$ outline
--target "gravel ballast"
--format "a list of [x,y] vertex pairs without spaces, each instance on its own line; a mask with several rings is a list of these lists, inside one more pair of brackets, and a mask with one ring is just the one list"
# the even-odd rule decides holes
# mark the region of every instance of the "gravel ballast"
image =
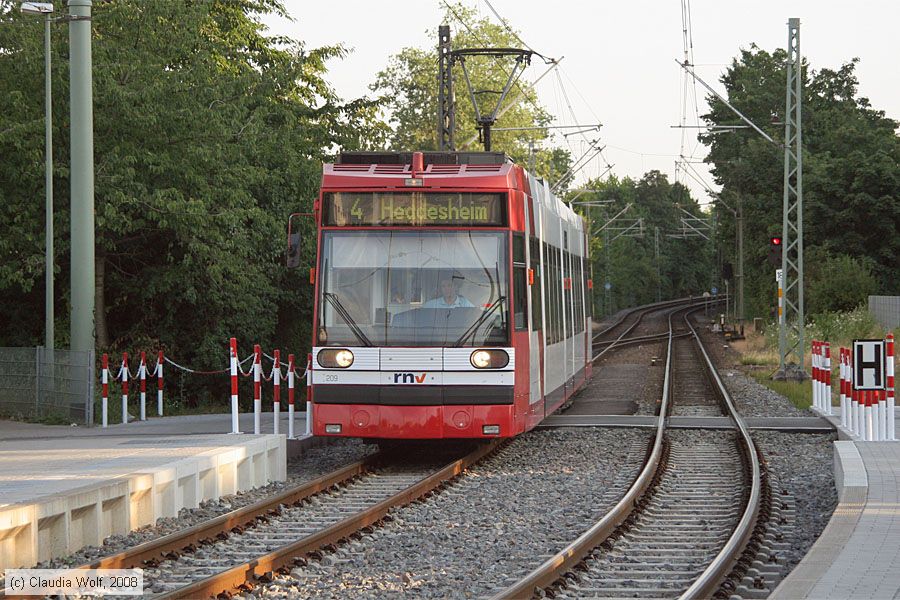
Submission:
[[502,587],[512,577],[522,575],[541,563],[548,553],[559,550],[608,511],[632,482],[644,457],[648,436],[644,431],[603,429],[542,429],[525,434],[429,499],[395,511],[387,524],[324,555],[321,560],[313,560],[253,592],[255,598],[295,597],[356,598],[378,598],[409,595],[418,598],[470,598],[483,596]]
[[792,497],[796,507],[796,515],[792,530],[786,530],[786,541],[792,546],[788,553],[785,573],[789,572],[805,555],[827,525],[837,504],[837,495],[834,483],[833,460],[833,442],[835,438],[833,434],[801,434],[755,431],[753,438],[767,460],[769,470],[773,477],[773,493]]
[[736,403],[738,409],[742,416],[747,417],[811,417],[815,416],[810,410],[796,408],[788,399],[738,371],[719,368],[726,387]]

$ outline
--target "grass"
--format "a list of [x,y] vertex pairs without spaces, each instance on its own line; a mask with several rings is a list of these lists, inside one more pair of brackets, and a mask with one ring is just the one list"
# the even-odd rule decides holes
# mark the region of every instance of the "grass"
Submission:
[[779,358],[777,353],[769,351],[750,351],[741,353],[740,364],[746,366],[777,366],[779,363]]
[[802,382],[780,381],[775,381],[771,379],[769,373],[755,372],[751,374],[758,382],[786,398],[799,409],[808,409],[812,404],[812,386],[809,380]]
[[28,414],[7,412],[0,412],[0,419],[5,420],[15,421],[47,425],[69,425],[75,422],[82,425],[81,420],[74,420],[63,411],[51,411],[41,416],[36,416]]

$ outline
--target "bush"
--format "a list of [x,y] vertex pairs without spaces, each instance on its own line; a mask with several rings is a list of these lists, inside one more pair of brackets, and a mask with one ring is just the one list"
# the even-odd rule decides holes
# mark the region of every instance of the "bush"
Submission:
[[825,250],[816,248],[811,251],[805,261],[807,268],[805,276],[806,312],[812,316],[834,311],[851,311],[862,303],[866,301],[868,296],[876,291],[878,286],[869,263],[864,260],[857,259],[845,254],[832,254]]

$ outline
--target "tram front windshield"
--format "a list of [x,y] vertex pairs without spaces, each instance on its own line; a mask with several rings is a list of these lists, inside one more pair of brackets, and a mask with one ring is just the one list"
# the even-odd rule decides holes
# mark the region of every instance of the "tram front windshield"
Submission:
[[321,273],[317,334],[318,344],[324,346],[478,346],[505,345],[508,339],[507,233],[482,231],[358,231],[327,231],[323,234]]

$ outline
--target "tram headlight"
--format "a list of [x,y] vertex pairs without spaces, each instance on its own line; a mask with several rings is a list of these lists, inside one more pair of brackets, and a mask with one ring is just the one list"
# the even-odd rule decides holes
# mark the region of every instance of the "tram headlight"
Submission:
[[509,356],[507,352],[503,350],[487,349],[480,349],[473,352],[470,357],[470,362],[472,366],[478,369],[499,369],[507,366],[509,362]]
[[318,353],[317,360],[322,367],[331,368],[347,368],[353,364],[354,356],[352,352],[348,349],[323,349]]

